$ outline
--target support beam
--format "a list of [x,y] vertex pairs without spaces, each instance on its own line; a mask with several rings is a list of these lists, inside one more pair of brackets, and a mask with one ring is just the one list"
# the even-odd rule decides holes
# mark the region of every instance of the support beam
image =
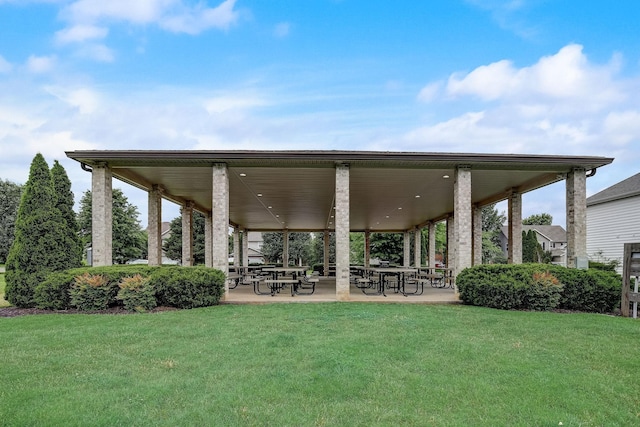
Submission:
[[349,214],[350,187],[349,184],[349,166],[344,164],[336,164],[335,206],[336,210],[335,217],[336,249],[336,299],[339,301],[345,301],[349,299],[350,293],[350,284],[349,251],[350,247],[349,236],[350,229]]
[[422,238],[422,233],[420,228],[416,228],[414,231],[414,268],[421,268],[422,244],[421,236]]
[[212,267],[213,260],[212,255],[212,250],[213,240],[212,235],[213,221],[212,212],[208,212],[205,216],[205,267]]
[[194,205],[192,201],[186,201],[182,209],[182,266],[194,266],[193,251],[194,246],[193,243],[193,212],[194,214],[193,205]]
[[323,263],[324,267],[323,269],[325,278],[329,276],[330,262],[330,230],[324,230],[323,237]]
[[234,227],[233,236],[233,243],[234,263],[234,267],[238,268],[241,264],[240,241],[240,231],[238,227]]
[[282,256],[283,262],[283,267],[288,267],[289,265],[289,233],[287,229],[283,230],[283,252]]
[[242,238],[242,266],[247,267],[249,266],[249,248],[248,244],[249,240],[249,232],[247,229],[243,229],[241,234]]
[[[215,163],[212,167],[212,212],[213,216],[212,221],[212,267],[221,270],[226,276],[228,273],[228,251],[229,205],[229,175],[227,165],[223,163]],[[222,298],[224,300],[228,294],[228,281],[225,280],[225,293]]]
[[483,232],[482,227],[482,208],[477,205],[473,207],[473,265],[481,265],[483,261],[482,258],[482,236]]
[[364,241],[364,266],[368,268],[370,265],[370,234],[371,234],[369,230],[367,230],[366,232],[365,230]]
[[456,170],[454,186],[454,213],[455,217],[454,228],[454,248],[454,252],[455,264],[454,275],[458,275],[464,269],[472,266],[472,214],[471,191],[471,168],[467,166],[459,166]]
[[403,234],[403,266],[406,267],[410,267],[411,258],[410,255],[410,244],[411,232],[406,230]]
[[579,168],[575,168],[567,175],[566,184],[566,219],[567,241],[567,267],[572,268],[588,268],[586,245],[586,173],[585,169]]
[[511,264],[522,264],[522,194],[513,189],[508,200],[508,227],[509,231],[508,246],[508,262]]
[[446,250],[445,263],[446,267],[451,268],[455,268],[454,260],[455,256],[455,250],[454,246],[455,238],[455,229],[454,231],[455,220],[454,216],[449,216],[446,220]]
[[148,265],[153,266],[158,266],[162,264],[162,189],[157,185],[153,185],[152,189],[148,193]]
[[428,266],[434,269],[436,261],[436,222],[429,222],[428,225]]
[[108,266],[113,264],[112,251],[113,204],[112,197],[112,173],[110,168],[106,165],[95,165],[92,171],[92,266]]

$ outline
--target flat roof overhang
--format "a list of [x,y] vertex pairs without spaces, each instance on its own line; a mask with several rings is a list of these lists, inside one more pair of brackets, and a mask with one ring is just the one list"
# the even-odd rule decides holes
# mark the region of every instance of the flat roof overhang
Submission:
[[344,151],[162,151],[144,150],[126,151],[67,151],[68,157],[88,166],[109,165],[115,178],[147,191],[157,184],[164,190],[164,198],[179,204],[191,199],[199,211],[209,212],[212,205],[212,164],[225,162],[229,171],[229,212],[231,224],[250,230],[264,231],[288,229],[292,231],[318,231],[333,228],[335,184],[335,165],[348,163],[350,171],[350,227],[352,231],[403,231],[445,218],[453,212],[453,205],[455,169],[460,166],[470,167],[472,175],[472,203],[481,206],[507,199],[513,190],[523,193],[563,180],[574,168],[593,170],[613,162],[613,158],[601,157],[498,154]]

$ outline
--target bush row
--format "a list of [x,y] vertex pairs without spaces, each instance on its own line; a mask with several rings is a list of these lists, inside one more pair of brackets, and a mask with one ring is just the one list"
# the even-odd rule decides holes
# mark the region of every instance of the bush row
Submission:
[[203,267],[179,267],[175,266],[153,267],[141,265],[130,265],[126,266],[94,267],[79,268],[50,274],[47,279],[36,287],[34,297],[37,308],[60,310],[75,308],[82,310],[101,310],[114,306],[123,305],[127,310],[144,311],[159,306],[167,306],[179,308],[191,308],[209,306],[217,304],[224,291],[224,274],[219,270]]
[[459,274],[456,280],[461,300],[467,304],[504,309],[550,310],[556,308],[589,312],[606,313],[615,311],[620,306],[622,279],[615,272],[596,270],[581,270],[546,264],[494,265],[477,266],[466,269]]

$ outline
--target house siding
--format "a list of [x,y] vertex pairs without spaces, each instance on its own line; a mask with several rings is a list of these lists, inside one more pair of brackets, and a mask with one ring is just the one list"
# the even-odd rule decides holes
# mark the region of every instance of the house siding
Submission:
[[623,249],[624,243],[640,242],[640,196],[636,196],[594,205],[587,207],[587,253],[590,259],[597,261],[601,251],[602,257],[610,260],[616,260],[620,262],[618,273],[622,273]]

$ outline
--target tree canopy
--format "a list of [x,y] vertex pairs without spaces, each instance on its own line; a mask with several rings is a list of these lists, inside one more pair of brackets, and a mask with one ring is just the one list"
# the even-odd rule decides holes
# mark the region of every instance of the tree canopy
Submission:
[[5,264],[9,250],[14,239],[15,222],[21,198],[23,186],[7,180],[0,179],[0,264]]
[[535,214],[523,219],[522,224],[525,225],[552,225],[553,219],[552,215],[545,213],[541,213],[539,214]]
[[[203,214],[197,211],[193,211],[193,240],[194,244],[193,251],[194,265],[205,264],[205,218]],[[170,224],[170,233],[169,238],[163,243],[163,249],[167,257],[173,260],[182,261],[182,217],[180,216],[173,219]]]

